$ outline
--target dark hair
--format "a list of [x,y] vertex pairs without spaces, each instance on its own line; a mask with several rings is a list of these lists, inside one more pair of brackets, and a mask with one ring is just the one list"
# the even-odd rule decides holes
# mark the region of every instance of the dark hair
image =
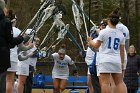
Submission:
[[108,24],[107,23],[107,19],[103,19],[100,23],[100,26],[102,26],[106,27]]
[[62,48],[66,50],[66,44],[62,44],[60,48]]
[[110,20],[111,24],[115,26],[116,25],[118,24],[120,15],[119,10],[119,8],[117,8],[109,14],[108,19]]
[[8,18],[11,20],[16,19],[17,20],[15,13],[14,14],[13,10],[9,10],[8,12],[9,14]]
[[111,12],[113,13],[117,13],[120,18],[121,16],[121,12],[119,7],[118,7],[114,9],[115,10]]

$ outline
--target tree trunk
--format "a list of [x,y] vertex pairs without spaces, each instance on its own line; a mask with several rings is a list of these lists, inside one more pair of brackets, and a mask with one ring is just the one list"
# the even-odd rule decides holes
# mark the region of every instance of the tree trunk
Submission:
[[127,27],[129,24],[129,1],[131,0],[124,0],[124,23]]
[[135,4],[136,16],[136,21],[135,19],[136,23],[136,30],[138,33],[137,37],[138,41],[137,39],[138,43],[137,41],[138,47],[139,50],[140,46],[140,0],[135,0]]
[[124,1],[120,0],[119,3],[120,8],[122,8],[122,4],[123,2]]

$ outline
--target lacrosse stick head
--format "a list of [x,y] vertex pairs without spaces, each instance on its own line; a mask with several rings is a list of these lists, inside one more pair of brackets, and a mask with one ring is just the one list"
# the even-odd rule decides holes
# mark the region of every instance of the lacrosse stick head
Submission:
[[30,35],[32,30],[33,29],[27,29],[25,33],[25,34]]
[[25,34],[29,35],[33,35],[35,33],[36,35],[35,30],[31,29],[27,29],[25,33]]
[[64,38],[66,34],[69,29],[69,24],[65,24],[67,25],[60,27],[60,31],[59,31],[57,40],[60,39],[64,39]]
[[62,12],[60,12],[54,15],[55,19],[61,19],[62,17]]
[[45,0],[40,0],[40,4],[42,5]]

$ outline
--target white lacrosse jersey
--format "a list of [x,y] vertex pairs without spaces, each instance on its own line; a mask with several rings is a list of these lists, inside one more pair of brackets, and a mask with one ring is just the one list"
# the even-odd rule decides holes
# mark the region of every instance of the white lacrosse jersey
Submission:
[[121,23],[119,22],[116,26],[116,28],[122,32],[125,38],[125,40],[128,39],[130,39],[129,31],[127,27]]
[[85,63],[86,61],[87,65],[90,65],[92,62],[94,58],[95,52],[91,50],[92,49],[88,47],[86,52]]
[[[18,47],[16,45],[14,48],[10,49],[10,61],[17,62],[18,62],[18,56],[17,51]],[[13,31],[13,37],[17,37],[21,32],[22,31],[15,27],[12,27]]]
[[103,31],[100,31],[98,38],[99,41],[102,41],[101,46],[99,48],[100,59],[100,63],[107,62],[111,62],[120,63],[121,65],[120,50],[120,45],[125,45],[125,42],[124,37],[122,33],[122,32],[117,29],[112,29],[114,28],[106,27],[108,28],[101,30]]
[[[29,68],[30,62],[29,57],[28,59],[21,61],[18,62],[17,70],[16,74],[18,75],[22,75],[29,76]],[[26,55],[31,52],[28,50],[26,51],[21,51],[17,54],[20,55]]]
[[[34,69],[36,69],[37,57],[29,57],[28,60],[30,63],[30,65],[34,67]],[[35,46],[28,51],[31,52],[33,53],[36,49],[37,49],[35,45],[33,45]]]
[[67,79],[69,75],[69,71],[68,64],[70,65],[74,64],[74,63],[71,58],[67,55],[66,54],[63,60],[59,59],[59,54],[58,53],[54,53],[52,54],[54,61],[54,66],[52,71],[52,75],[54,79],[55,78]]
[[[91,50],[92,49],[88,47],[86,52],[85,63],[86,61],[87,65],[90,65],[93,61],[95,54],[95,52]],[[96,43],[97,39],[98,38],[93,39],[92,41]]]
[[[18,62],[18,66],[17,73],[15,74],[19,75],[23,75],[28,76],[29,74],[29,65],[33,66],[35,70],[36,68],[37,57],[29,57],[28,59],[21,61]],[[26,55],[30,53],[31,53],[36,50],[36,49],[35,45],[34,47],[26,51],[22,51],[19,52],[19,55],[23,55],[23,52],[24,52],[24,55]]]
[[[127,39],[130,39],[129,31],[127,27],[121,23],[119,22],[116,26],[116,28],[122,32],[124,36],[126,42]],[[125,56],[124,58],[127,62],[127,53],[125,48],[124,50]]]

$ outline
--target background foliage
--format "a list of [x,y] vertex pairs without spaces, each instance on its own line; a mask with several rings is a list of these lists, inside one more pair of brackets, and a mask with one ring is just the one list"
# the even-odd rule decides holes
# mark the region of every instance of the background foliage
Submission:
[[[140,0],[91,0],[91,9],[90,14],[91,12],[91,18],[96,25],[98,25],[103,18],[106,18],[109,13],[116,7],[120,7],[122,12],[122,23],[123,23],[129,28],[130,32],[130,44],[134,44],[135,45],[138,52],[139,54],[140,44]],[[40,6],[40,0],[8,0],[8,6],[9,8],[14,10],[15,11],[18,18],[18,20],[17,27],[23,30],[38,10]],[[74,35],[80,44],[78,34],[75,28],[71,23],[72,22],[74,22],[71,6],[72,4],[71,0],[56,0],[56,2],[62,1],[62,2],[66,9],[67,13],[67,14],[63,16],[63,20],[65,23],[66,24],[70,24],[70,30]],[[79,61],[83,60],[81,56],[80,54],[79,56],[79,51],[77,47],[71,42],[66,38],[66,39],[61,42],[57,47],[57,50],[62,43],[66,43],[67,47],[67,53],[75,60]],[[51,26],[52,24],[52,20],[50,20],[46,22],[46,23],[43,27],[38,35],[41,39],[45,36],[45,34]],[[85,11],[88,16],[89,14],[89,0],[84,0],[84,11]],[[49,42],[45,43],[48,44],[52,42],[56,36],[52,36],[54,37]],[[84,33],[84,28],[82,29],[82,33]],[[85,43],[86,46],[86,41],[84,41]],[[77,2],[80,0],[76,0]],[[87,23],[88,25],[88,20]],[[81,26],[83,27],[85,26]]]

